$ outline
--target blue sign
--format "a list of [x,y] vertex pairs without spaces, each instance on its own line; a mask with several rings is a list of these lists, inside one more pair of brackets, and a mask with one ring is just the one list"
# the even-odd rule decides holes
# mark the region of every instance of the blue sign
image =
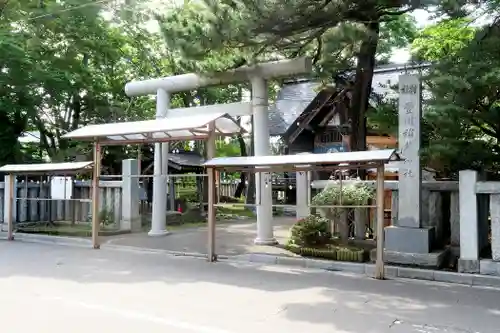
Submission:
[[316,153],[332,153],[343,152],[347,151],[346,148],[345,144],[341,143],[342,142],[339,142],[335,143],[329,143],[325,145],[317,146],[315,146],[313,152]]

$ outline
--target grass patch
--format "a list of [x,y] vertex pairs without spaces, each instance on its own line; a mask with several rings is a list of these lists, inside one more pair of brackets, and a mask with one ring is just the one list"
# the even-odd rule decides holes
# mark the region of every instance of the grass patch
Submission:
[[[16,232],[20,233],[37,234],[41,234],[57,236],[84,237],[92,237],[92,229],[91,224],[80,223],[72,225],[64,223],[55,223],[54,225],[34,226],[16,228]],[[99,233],[99,235],[104,236],[108,236],[126,233],[129,233],[126,231],[120,230],[113,226],[101,226]]]
[[255,215],[251,210],[247,208],[242,206],[234,205],[235,206],[217,207],[217,214],[232,215],[242,216],[251,218],[255,217]]

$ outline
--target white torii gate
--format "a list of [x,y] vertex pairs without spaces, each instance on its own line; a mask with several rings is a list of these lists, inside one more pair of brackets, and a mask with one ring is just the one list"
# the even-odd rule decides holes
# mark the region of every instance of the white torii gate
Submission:
[[[255,147],[255,156],[265,156],[269,154],[268,99],[267,79],[288,77],[310,73],[312,69],[312,61],[306,57],[294,59],[263,63],[252,66],[241,67],[231,71],[216,74],[209,76],[200,76],[193,73],[146,80],[129,82],[125,86],[125,91],[128,96],[135,96],[156,94],[156,118],[165,118],[169,111],[171,94],[203,87],[249,81],[251,82],[252,92],[253,131]],[[256,174],[257,186],[261,187],[261,199],[263,204],[257,207],[257,236],[255,240],[255,244],[272,244],[276,243],[273,232],[272,217],[272,201],[271,188],[264,185],[270,178],[269,173]],[[166,222],[166,202],[167,184],[154,178],[153,187],[153,197],[152,228],[148,235],[153,236],[160,236],[166,234],[165,226]],[[169,148],[168,143],[155,143],[154,166],[155,174],[168,174],[168,154]],[[235,115],[231,111],[230,115]]]

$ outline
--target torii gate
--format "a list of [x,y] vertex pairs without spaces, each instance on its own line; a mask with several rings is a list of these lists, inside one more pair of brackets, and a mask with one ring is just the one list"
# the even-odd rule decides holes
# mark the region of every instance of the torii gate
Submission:
[[[306,57],[294,59],[263,63],[252,66],[244,66],[231,71],[204,76],[200,76],[193,73],[146,80],[129,82],[125,86],[125,92],[130,97],[135,96],[156,94],[156,118],[165,118],[169,112],[171,94],[203,87],[250,81],[252,88],[252,102],[253,126],[255,149],[255,156],[265,156],[269,154],[268,95],[267,79],[288,77],[310,73],[312,69],[312,61]],[[255,240],[255,244],[272,244],[276,243],[273,232],[272,217],[272,196],[270,187],[265,186],[270,177],[269,173],[256,174],[257,185],[261,188],[261,197],[262,205],[257,206],[257,236]],[[153,184],[153,199],[152,228],[148,235],[153,236],[166,235],[166,202],[167,184],[154,179]],[[155,174],[160,173],[167,175],[168,171],[168,156],[169,148],[168,143],[155,143],[154,164]],[[238,110],[233,110],[229,114],[233,116],[240,115]]]

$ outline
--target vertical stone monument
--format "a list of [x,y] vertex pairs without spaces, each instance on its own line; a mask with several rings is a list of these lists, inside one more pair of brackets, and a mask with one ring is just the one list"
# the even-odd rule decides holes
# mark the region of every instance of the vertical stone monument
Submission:
[[[408,254],[427,254],[431,252],[434,235],[434,227],[424,227],[422,223],[422,174],[419,154],[421,138],[420,123],[422,115],[422,107],[421,103],[422,95],[420,78],[416,75],[400,75],[399,80],[399,135],[398,139],[399,151],[403,159],[399,166],[398,203],[398,217],[394,225],[386,228],[385,233],[386,240],[385,247],[386,251],[398,252]],[[406,260],[390,260],[391,254],[387,260],[395,262],[407,263]]]

